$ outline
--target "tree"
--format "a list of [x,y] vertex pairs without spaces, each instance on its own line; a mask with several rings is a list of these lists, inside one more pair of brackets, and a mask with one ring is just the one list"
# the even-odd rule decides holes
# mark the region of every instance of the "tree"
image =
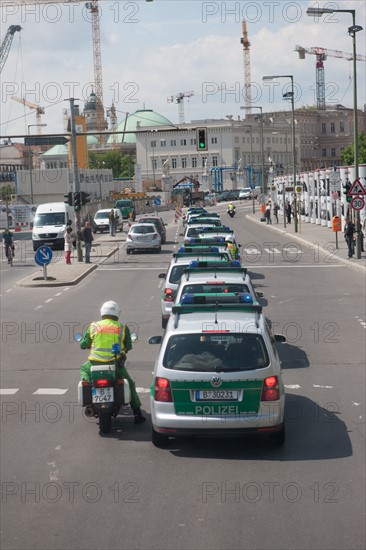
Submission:
[[128,177],[132,178],[134,174],[134,161],[130,155],[125,155],[118,151],[115,150],[101,153],[95,152],[89,152],[89,168],[94,169],[112,169],[114,179],[115,178]]
[[[354,142],[341,151],[340,155],[342,162],[345,166],[350,166],[354,164]],[[358,141],[358,145],[359,149],[358,154],[359,158],[358,159],[360,165],[366,163],[366,135],[362,132],[359,136]]]
[[3,201],[7,200],[9,201],[12,194],[15,194],[15,187],[8,184],[7,185],[3,185],[0,189],[0,200],[4,200]]

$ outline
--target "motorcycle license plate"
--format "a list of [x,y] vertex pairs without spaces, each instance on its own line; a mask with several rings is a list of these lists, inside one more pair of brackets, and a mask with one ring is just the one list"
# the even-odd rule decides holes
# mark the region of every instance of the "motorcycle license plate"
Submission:
[[92,388],[92,402],[95,403],[109,403],[113,402],[114,398],[114,388],[112,387],[106,387],[104,388]]

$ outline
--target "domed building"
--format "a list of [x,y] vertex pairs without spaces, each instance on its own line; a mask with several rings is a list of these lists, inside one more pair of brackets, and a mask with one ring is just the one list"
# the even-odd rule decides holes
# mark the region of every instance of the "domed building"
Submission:
[[171,121],[162,115],[150,109],[141,109],[126,117],[127,118],[118,124],[117,131],[127,133],[116,134],[113,139],[111,135],[107,141],[107,145],[116,145],[121,150],[135,154],[136,136],[133,132],[140,129],[151,126],[174,126]]

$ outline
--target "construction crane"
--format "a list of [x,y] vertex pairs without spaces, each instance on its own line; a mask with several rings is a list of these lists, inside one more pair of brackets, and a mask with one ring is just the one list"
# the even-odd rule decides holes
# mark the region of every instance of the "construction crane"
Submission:
[[[107,112],[107,116],[110,117],[111,127],[111,131],[116,133],[118,126],[118,122],[117,118],[116,109],[114,102],[112,100],[112,104],[111,107]],[[118,134],[114,133],[112,135],[112,148],[114,149],[118,149],[117,135]]]
[[45,114],[45,112],[44,108],[38,105],[28,101],[23,98],[20,98],[15,96],[11,96],[11,100],[12,99],[30,108],[30,109],[34,109],[36,114],[37,128],[37,132],[40,136],[41,134],[41,115]]
[[[317,109],[323,110],[326,108],[325,99],[325,88],[324,65],[324,61],[329,57],[342,58],[348,60],[353,60],[353,54],[342,52],[342,51],[327,49],[320,47],[313,47],[307,48],[297,45],[296,45],[295,49],[299,54],[299,59],[305,59],[305,54],[312,54],[316,56],[316,87]],[[366,57],[361,55],[356,54],[356,61],[366,61]]]
[[250,58],[250,44],[247,31],[246,23],[245,18],[242,22],[243,37],[241,37],[240,41],[243,46],[243,52],[244,74],[244,98],[246,110],[246,114],[251,114],[251,81]]
[[179,124],[184,124],[185,122],[184,102],[184,98],[187,97],[191,97],[195,95],[195,91],[188,91],[180,93],[179,93],[175,96],[169,96],[167,97],[167,101],[168,103],[172,103],[174,102],[178,104],[179,120]]
[[11,25],[9,27],[5,37],[1,45],[0,50],[0,73],[1,73],[7,59],[13,40],[15,32],[20,32],[23,28],[18,25]]

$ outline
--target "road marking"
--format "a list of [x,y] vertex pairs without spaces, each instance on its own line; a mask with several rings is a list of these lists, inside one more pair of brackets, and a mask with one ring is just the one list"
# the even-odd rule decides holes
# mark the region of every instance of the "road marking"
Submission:
[[68,387],[67,389],[51,388],[40,388],[34,392],[33,391],[33,395],[63,395],[68,391]]
[[164,282],[163,278],[159,283],[158,286],[159,290],[161,288]]
[[295,268],[331,268],[333,269],[337,267],[339,268],[348,267],[344,264],[320,265],[300,265],[296,264],[276,265],[262,265],[258,263],[254,263],[256,264],[251,264],[247,265],[247,267],[249,271],[253,268],[260,268],[258,269],[267,268],[273,268],[277,269],[278,268],[282,269]]
[[53,299],[54,298],[50,298],[46,300],[45,299],[45,303],[48,303],[52,301]]
[[14,388],[10,389],[0,389],[0,395],[13,395],[19,391],[19,388]]
[[333,388],[333,386],[323,385],[319,385],[313,384],[313,387],[316,388],[331,389]]
[[60,292],[56,294],[55,293],[55,297],[57,297],[63,294]]
[[267,248],[264,248],[264,251],[269,254],[275,253],[277,254],[281,254],[281,251],[275,248],[271,249]]
[[287,384],[283,385],[286,387],[284,388],[291,389],[300,389],[301,386],[299,384],[285,385]]
[[150,389],[149,388],[137,387],[136,386],[136,391],[139,393],[150,393]]
[[5,291],[8,293],[11,292],[13,289],[14,288],[11,288]]
[[36,307],[35,310],[39,309],[43,307],[44,306],[40,305]]
[[117,268],[111,267],[107,268],[107,267],[98,268],[98,271],[115,271],[134,270],[145,270],[143,271],[150,270],[157,270],[161,271],[161,269],[166,269],[166,265],[163,267],[127,267]]

